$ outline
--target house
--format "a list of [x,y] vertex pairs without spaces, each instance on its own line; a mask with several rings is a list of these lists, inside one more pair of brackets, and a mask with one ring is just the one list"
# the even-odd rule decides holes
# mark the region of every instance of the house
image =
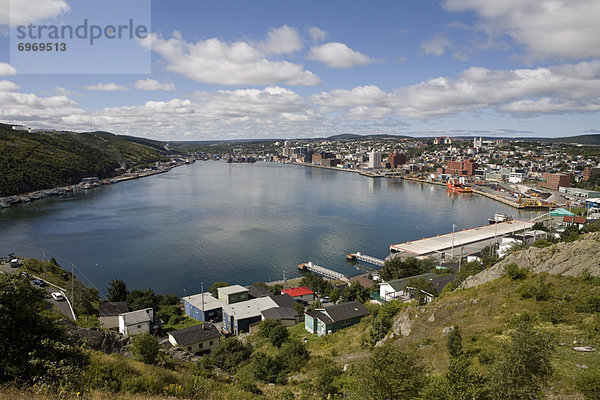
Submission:
[[249,299],[264,297],[271,296],[272,294],[267,288],[259,286],[253,285],[249,287],[248,288],[248,295]]
[[220,301],[207,292],[190,296],[188,296],[183,298],[185,314],[197,320],[205,322],[220,322],[222,319],[222,307],[224,303]]
[[274,307],[265,310],[261,312],[263,321],[265,319],[271,319],[280,322],[282,326],[290,327],[295,325],[300,321],[298,312],[291,307]]
[[109,329],[114,328],[119,326],[119,315],[125,313],[129,312],[129,308],[126,302],[110,302],[101,302],[99,305],[99,317],[102,327]]
[[248,300],[249,296],[248,289],[242,286],[238,285],[229,285],[231,286],[222,287],[217,289],[218,296],[217,296],[220,301],[227,304],[233,304],[238,302],[242,302]]
[[152,308],[147,308],[145,309],[119,314],[119,332],[125,336],[131,336],[143,333],[150,333],[152,325],[154,321],[154,314]]
[[282,290],[282,294],[287,294],[293,299],[297,301],[313,301],[315,298],[315,292],[307,287],[301,286],[302,287],[291,288]]
[[362,303],[355,301],[333,305],[323,309],[319,309],[305,313],[305,329],[311,333],[315,333],[320,336],[332,333],[336,331],[356,324],[365,316],[369,314]]
[[207,323],[178,330],[170,331],[168,334],[169,342],[175,347],[179,347],[188,352],[193,353],[201,353],[210,352],[220,344],[220,332],[214,325]]
[[254,324],[262,320],[262,311],[279,306],[271,297],[263,297],[235,303],[223,305],[223,331],[228,334],[237,334],[250,331],[250,325]]
[[[407,284],[409,280],[417,278],[431,280],[439,276],[433,273],[423,274],[414,276],[380,283],[379,288],[379,297],[386,302],[394,300],[399,300],[404,302],[409,301],[414,297],[410,290],[407,290]],[[429,301],[433,299],[433,296],[431,295],[426,297]]]
[[587,222],[587,221],[586,217],[582,216],[564,216],[562,221],[564,225],[568,226],[573,225],[577,225],[581,229]]

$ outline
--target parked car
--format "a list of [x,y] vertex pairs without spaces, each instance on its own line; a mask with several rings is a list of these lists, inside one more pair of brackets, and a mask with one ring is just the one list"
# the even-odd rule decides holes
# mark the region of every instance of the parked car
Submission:
[[40,287],[45,287],[49,285],[44,281],[40,279],[35,279],[37,280],[32,281],[33,284]]
[[13,258],[15,259],[11,259],[10,264],[10,265],[12,268],[16,268],[19,267],[19,259],[17,258]]
[[50,294],[52,295],[51,296],[54,300],[59,301],[64,301],[65,299],[62,293],[58,292],[54,292]]
[[31,276],[30,274],[26,272],[22,272],[21,275],[22,276],[28,279],[32,277]]
[[328,303],[330,302],[330,298],[329,296],[325,296],[321,298],[320,297],[320,302],[323,303]]

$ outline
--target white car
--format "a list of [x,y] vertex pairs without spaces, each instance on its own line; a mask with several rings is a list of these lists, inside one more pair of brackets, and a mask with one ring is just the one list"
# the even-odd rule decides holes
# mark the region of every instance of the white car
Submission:
[[50,294],[52,295],[51,296],[54,300],[59,301],[64,301],[65,299],[62,293],[58,292],[54,292]]

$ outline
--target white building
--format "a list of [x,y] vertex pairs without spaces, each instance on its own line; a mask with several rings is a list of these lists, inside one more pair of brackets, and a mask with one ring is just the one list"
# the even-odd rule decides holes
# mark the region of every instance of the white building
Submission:
[[372,169],[379,169],[381,168],[381,164],[382,158],[381,153],[376,151],[369,152],[369,156],[368,167]]
[[151,329],[151,325],[154,321],[153,308],[147,308],[145,309],[119,314],[119,332],[125,336],[130,336],[143,333],[150,333]]

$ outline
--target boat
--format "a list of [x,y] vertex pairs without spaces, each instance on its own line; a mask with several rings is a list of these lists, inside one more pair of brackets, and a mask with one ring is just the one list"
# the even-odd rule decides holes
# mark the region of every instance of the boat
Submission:
[[503,222],[510,221],[514,219],[513,217],[506,214],[499,213],[495,213],[493,218],[489,218],[489,223],[492,224]]
[[450,179],[447,183],[447,187],[454,192],[463,193],[472,193],[472,189],[470,186],[466,186],[460,183],[456,182]]

